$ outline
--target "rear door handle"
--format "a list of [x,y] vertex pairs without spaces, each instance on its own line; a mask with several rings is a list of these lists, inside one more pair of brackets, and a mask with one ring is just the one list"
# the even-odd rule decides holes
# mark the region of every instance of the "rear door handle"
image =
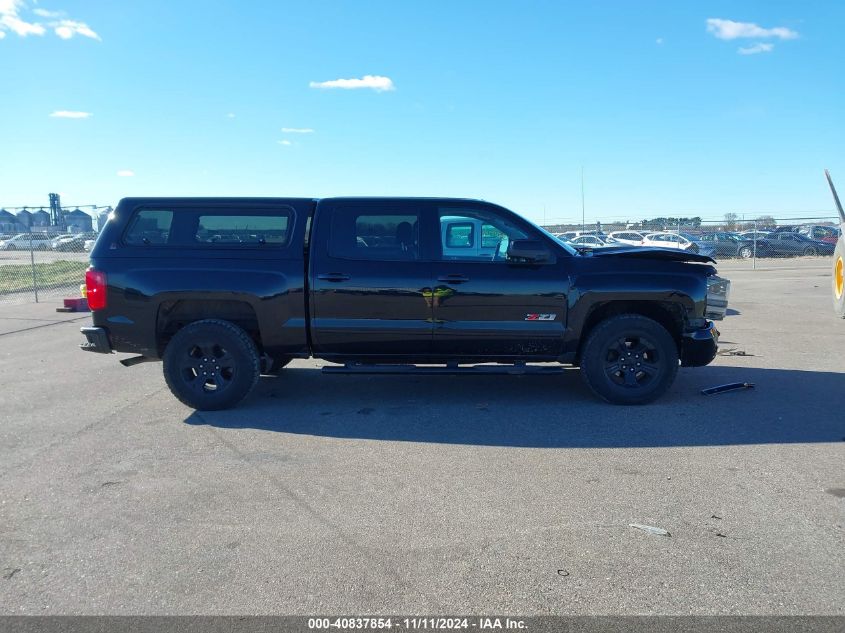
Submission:
[[350,275],[342,273],[326,273],[322,274],[317,274],[317,279],[332,282],[339,282],[348,280],[351,278]]
[[449,275],[445,275],[438,277],[438,281],[446,283],[462,283],[470,281],[469,277],[461,274],[451,274]]

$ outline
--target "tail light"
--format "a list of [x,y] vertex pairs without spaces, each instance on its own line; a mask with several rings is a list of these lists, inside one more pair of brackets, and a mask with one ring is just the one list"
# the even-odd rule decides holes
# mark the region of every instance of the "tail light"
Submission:
[[107,293],[106,276],[103,272],[92,269],[87,269],[85,279],[86,291],[89,308],[92,310],[97,310],[104,309],[107,304]]

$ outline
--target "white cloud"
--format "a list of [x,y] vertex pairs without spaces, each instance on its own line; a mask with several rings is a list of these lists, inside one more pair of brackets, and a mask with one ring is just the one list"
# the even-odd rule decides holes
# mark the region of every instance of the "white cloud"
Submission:
[[23,4],[23,0],[0,0],[0,15],[17,15],[18,8]]
[[55,118],[78,119],[83,119],[91,117],[93,113],[81,111],[55,111],[48,116]]
[[662,45],[664,41],[663,38],[657,38],[656,40],[656,44],[661,45]]
[[232,119],[236,118],[236,116],[235,114],[230,112],[230,113],[227,114],[227,118]]
[[33,13],[41,17],[48,18],[60,18],[64,16],[64,11],[52,11],[39,8],[33,9]]
[[120,170],[115,174],[119,177],[131,177],[135,176],[135,175],[134,171],[130,170]]
[[310,128],[296,128],[285,127],[281,128],[282,133],[301,134],[309,134],[314,132],[314,129]]
[[40,23],[30,23],[20,19],[14,14],[8,14],[0,14],[0,28],[5,28],[14,32],[20,36],[25,37],[29,35],[44,35],[45,29]]
[[740,47],[737,52],[741,55],[751,55],[771,52],[774,48],[774,44],[768,43],[757,43],[747,47]]
[[49,25],[54,28],[54,32],[62,39],[70,39],[76,34],[96,40],[101,41],[100,36],[89,27],[86,23],[70,20],[63,20]]
[[343,79],[339,79],[321,82],[309,82],[310,88],[327,89],[371,89],[377,92],[391,91],[396,90],[392,80],[388,77],[375,75],[366,75],[361,78]]
[[786,27],[782,27],[764,28],[754,23],[742,22],[715,18],[711,18],[706,21],[707,27],[707,31],[719,39],[730,40],[742,38],[776,38],[784,40],[795,39],[799,37],[798,33]]
[[292,142],[288,140],[278,140],[277,143],[284,146],[291,146],[292,144]]
[[46,29],[41,25],[37,23],[29,23],[19,17],[19,10],[25,6],[23,0],[0,0],[0,32],[5,37],[5,30],[9,30],[23,37],[30,35],[43,35]]
[[31,13],[39,17],[54,20],[45,24],[37,21],[27,21],[21,14],[30,10],[25,0],[0,0],[0,39],[6,36],[6,31],[11,31],[22,37],[33,35],[43,36],[49,28],[61,39],[67,40],[77,35],[100,41],[100,37],[87,23],[76,20],[66,19],[64,11],[55,11],[39,8],[32,9]]

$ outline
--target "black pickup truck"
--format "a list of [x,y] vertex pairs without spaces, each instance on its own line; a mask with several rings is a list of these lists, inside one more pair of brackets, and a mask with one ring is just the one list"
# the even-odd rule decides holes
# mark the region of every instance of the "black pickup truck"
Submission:
[[176,398],[200,411],[234,406],[249,393],[262,373],[276,373],[292,359],[318,357],[336,364],[323,372],[390,373],[544,373],[564,370],[561,365],[578,365],[587,384],[599,397],[616,404],[641,404],[655,399],[670,387],[680,366],[708,365],[716,355],[718,333],[711,321],[725,316],[730,282],[717,276],[711,258],[680,250],[625,247],[579,252],[510,210],[479,200],[438,198],[125,198],[119,203],[92,250],[86,285],[94,327],[82,327],[84,351],[136,353],[124,365],[162,359],[165,379]]

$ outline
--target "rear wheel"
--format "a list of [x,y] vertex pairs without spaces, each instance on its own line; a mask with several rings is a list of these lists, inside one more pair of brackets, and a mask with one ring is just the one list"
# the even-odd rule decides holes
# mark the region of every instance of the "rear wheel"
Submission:
[[746,259],[751,258],[753,254],[752,248],[748,246],[744,246],[739,249],[738,254],[740,258]]
[[595,326],[584,345],[581,356],[581,373],[587,385],[596,395],[613,404],[645,404],[658,398],[671,386],[677,373],[679,362],[677,345],[668,331],[654,320],[635,314],[628,314],[610,318]]
[[833,292],[833,301],[835,313],[841,318],[845,318],[845,263],[845,237],[840,237],[835,247],[833,261],[833,276],[832,280]]
[[804,256],[815,256],[818,254],[818,250],[814,247],[812,246],[808,246],[810,247],[805,248],[803,252]]
[[260,369],[260,359],[255,343],[244,330],[228,321],[208,319],[194,322],[180,329],[169,342],[163,355],[163,369],[165,380],[172,393],[183,403],[197,410],[216,410],[229,408],[241,401],[252,389],[258,381]]

